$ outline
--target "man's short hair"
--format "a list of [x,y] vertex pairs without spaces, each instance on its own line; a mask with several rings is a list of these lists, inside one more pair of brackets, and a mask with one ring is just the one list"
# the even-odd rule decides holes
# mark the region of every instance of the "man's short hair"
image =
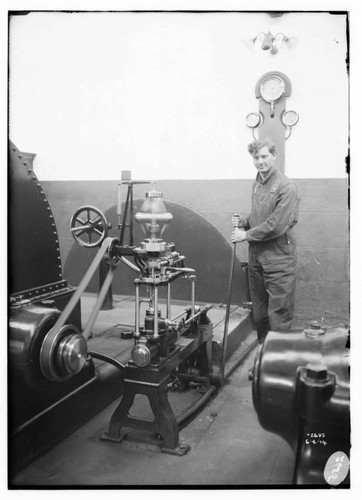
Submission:
[[248,152],[254,157],[258,152],[258,151],[264,147],[267,147],[269,151],[272,155],[276,156],[276,149],[275,145],[271,140],[267,139],[259,139],[254,141],[248,145]]

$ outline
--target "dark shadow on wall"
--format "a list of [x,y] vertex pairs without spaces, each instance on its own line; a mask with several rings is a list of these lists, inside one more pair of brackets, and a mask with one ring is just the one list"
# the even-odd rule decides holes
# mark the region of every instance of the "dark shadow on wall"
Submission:
[[[176,244],[176,251],[185,256],[185,266],[196,270],[196,302],[226,303],[228,299],[228,285],[232,254],[232,246],[217,229],[204,218],[194,211],[181,205],[165,200],[166,207],[173,215],[173,219],[163,234],[163,240]],[[80,282],[95,256],[97,252],[97,248],[90,249],[79,246],[75,241],[64,264],[64,276],[72,286],[77,286]],[[134,295],[134,280],[138,275],[121,262],[118,267],[112,286],[113,293],[123,295]],[[248,299],[248,292],[240,262],[236,259],[234,267],[234,277],[232,303],[239,304]],[[191,284],[189,280],[179,278],[171,284],[171,299],[186,300],[191,300]],[[112,223],[112,227],[107,236],[118,237],[116,206],[112,206],[105,214],[107,221]],[[134,238],[135,246],[139,246],[144,236],[139,224],[134,223]],[[88,287],[87,291],[96,293],[98,289],[98,273],[96,272]],[[144,200],[134,200],[134,214],[140,209]],[[160,297],[166,297],[166,287],[161,287]],[[146,287],[141,287],[141,295],[146,295]],[[129,242],[127,229],[125,243]]]

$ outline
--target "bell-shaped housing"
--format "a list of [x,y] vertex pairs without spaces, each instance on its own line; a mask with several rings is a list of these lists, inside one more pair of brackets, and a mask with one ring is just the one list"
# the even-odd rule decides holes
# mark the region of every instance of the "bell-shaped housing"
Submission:
[[135,218],[138,223],[140,223],[142,229],[145,235],[146,239],[153,240],[157,240],[161,239],[163,232],[173,217],[171,213],[168,212],[162,199],[162,193],[155,190],[145,193],[146,198],[139,212],[135,213]]

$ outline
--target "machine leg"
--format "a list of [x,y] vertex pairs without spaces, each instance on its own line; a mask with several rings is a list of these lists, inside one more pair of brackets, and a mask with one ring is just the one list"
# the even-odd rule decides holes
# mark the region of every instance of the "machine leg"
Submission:
[[212,364],[212,346],[211,339],[209,339],[209,340],[203,343],[200,347],[200,375],[203,376],[207,377],[208,383],[205,385],[209,386],[210,385],[209,374],[210,376],[210,371]]
[[[126,433],[121,434],[121,429],[124,427],[140,430],[159,435],[163,438],[162,452],[179,455],[184,455],[190,449],[189,446],[179,446],[179,431],[177,422],[168,400],[166,391],[167,379],[162,382],[152,386],[144,384],[141,382],[125,381],[124,394],[121,401],[111,417],[108,432],[102,435],[100,439],[116,442],[120,442],[125,438]],[[146,395],[155,418],[152,420],[130,416],[129,411],[134,402],[135,394],[142,394]]]
[[164,453],[179,455],[183,455],[188,452],[190,448],[188,445],[182,446],[179,445],[179,430],[177,422],[168,400],[166,390],[166,381],[163,386],[158,389],[157,394],[155,392],[149,399],[152,410],[155,416],[155,426],[156,432],[162,436],[163,440],[163,444],[161,450]]
[[[112,415],[109,425],[108,432],[101,436],[101,439],[104,439],[112,441],[119,442],[124,439],[125,435],[121,436],[121,428],[126,425],[130,418],[132,421],[132,417],[129,417],[129,410],[133,404],[136,393],[132,390],[126,390],[126,386],[121,401]],[[129,424],[128,427],[134,427]]]

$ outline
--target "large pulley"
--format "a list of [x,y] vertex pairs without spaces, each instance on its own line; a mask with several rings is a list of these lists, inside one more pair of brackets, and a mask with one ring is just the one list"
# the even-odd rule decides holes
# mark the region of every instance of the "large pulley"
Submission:
[[[53,308],[30,304],[19,311],[14,311],[10,324],[10,352],[14,369],[21,374],[27,383],[29,385],[37,390],[45,387],[54,381],[64,381],[81,371],[86,364],[88,357],[87,340],[90,335],[95,320],[114,275],[118,261],[113,251],[119,240],[115,238],[106,238],[74,294],[62,311]],[[79,301],[105,254],[111,265],[106,278],[89,319],[81,335],[74,325],[69,324],[68,318]]]
[[75,326],[64,322],[60,327],[56,326],[61,317],[61,311],[55,308],[34,304],[30,304],[18,310],[12,311],[10,322],[10,335],[9,339],[10,365],[12,370],[23,378],[26,384],[35,390],[44,390],[54,381],[65,381],[82,370],[86,364],[88,359],[87,344],[86,339],[80,334]]
[[46,379],[54,381],[65,381],[81,370],[86,363],[87,357],[87,343],[84,337],[80,334],[75,326],[66,324],[58,330],[51,329],[45,337],[40,352],[40,367],[43,374]]
[[93,248],[99,246],[108,235],[108,229],[110,229],[110,224],[108,224],[104,215],[98,208],[91,206],[81,206],[74,214],[71,219],[70,228],[72,234],[77,243],[84,247]]

